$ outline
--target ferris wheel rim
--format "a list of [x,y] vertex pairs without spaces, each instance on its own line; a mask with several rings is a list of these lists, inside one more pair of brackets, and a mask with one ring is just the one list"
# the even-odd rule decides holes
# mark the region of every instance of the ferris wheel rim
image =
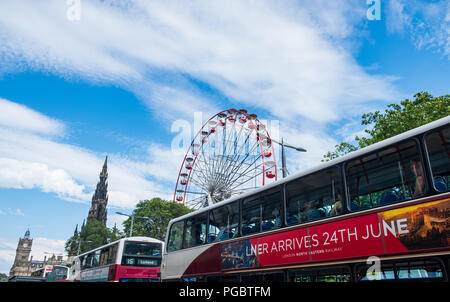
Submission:
[[[199,135],[205,135],[204,139],[210,136],[213,132],[212,131],[208,132],[204,130],[207,125],[218,124],[213,119],[217,118],[224,119],[224,124],[220,121],[221,127],[226,127],[227,120],[235,124],[239,122],[245,123],[248,121],[252,127],[248,130],[256,132],[257,144],[259,145],[261,162],[262,167],[261,171],[262,177],[262,186],[264,186],[266,182],[266,177],[269,178],[269,174],[266,176],[266,165],[270,163],[265,161],[266,156],[263,151],[263,140],[266,140],[266,143],[270,143],[270,148],[264,150],[270,150],[270,155],[269,156],[273,158],[272,162],[274,174],[270,174],[270,177],[276,181],[278,177],[275,152],[273,144],[266,126],[259,120],[257,115],[253,113],[249,115],[247,109],[239,109],[231,108],[219,112],[214,115],[205,122],[197,132],[191,142],[180,167],[175,188],[173,201],[182,202],[186,206],[186,194],[192,194],[188,190],[192,182],[191,179],[193,168],[189,169],[187,173],[183,173],[184,168],[186,168],[186,161],[192,161],[191,167],[194,167],[197,159],[200,154],[201,153],[193,151],[193,146],[201,146],[205,143],[202,139],[202,144],[196,144],[196,141]],[[179,189],[180,181],[180,176],[186,177],[187,174],[187,178],[185,182],[181,183],[183,189]],[[233,117],[233,113],[235,117],[241,114],[240,121],[229,119]],[[177,192],[183,192],[182,201],[177,196]],[[203,192],[205,196],[210,194],[206,192]],[[187,157],[192,153],[194,157]],[[245,116],[245,121],[241,120]],[[260,133],[262,129],[264,133]]]

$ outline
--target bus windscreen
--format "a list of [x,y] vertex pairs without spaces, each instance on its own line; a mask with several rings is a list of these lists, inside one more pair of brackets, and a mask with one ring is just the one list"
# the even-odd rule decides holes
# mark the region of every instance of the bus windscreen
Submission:
[[122,260],[122,265],[129,266],[154,267],[160,266],[161,262],[161,252],[162,247],[161,244],[153,243],[138,242],[134,242],[126,241],[125,244]]

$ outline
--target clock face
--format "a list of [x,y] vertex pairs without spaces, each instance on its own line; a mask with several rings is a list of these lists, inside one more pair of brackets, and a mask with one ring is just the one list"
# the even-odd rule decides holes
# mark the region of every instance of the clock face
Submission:
[[24,248],[27,248],[28,246],[27,242],[26,244],[25,242],[23,245]]

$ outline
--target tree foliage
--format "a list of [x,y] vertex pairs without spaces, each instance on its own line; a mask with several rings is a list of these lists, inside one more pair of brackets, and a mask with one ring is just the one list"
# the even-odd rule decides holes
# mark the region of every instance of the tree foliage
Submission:
[[327,153],[322,161],[328,161],[383,140],[412,129],[450,115],[450,95],[446,95],[438,97],[434,97],[426,92],[421,92],[414,95],[414,100],[405,99],[398,104],[389,104],[384,112],[376,111],[372,113],[363,114],[361,124],[369,128],[365,129],[366,137],[362,137],[356,136],[354,140],[355,144],[344,142],[335,146],[335,150]]
[[[160,240],[164,240],[166,233],[168,224],[171,219],[184,215],[192,211],[192,210],[177,202],[163,200],[159,198],[152,198],[154,199],[141,201],[137,204],[135,209],[132,214],[134,215],[133,228],[133,236],[145,236],[155,238]],[[123,224],[124,226],[125,234],[129,234],[131,223],[131,218],[128,218]],[[147,217],[149,218],[142,218]]]
[[85,225],[84,224],[79,232],[75,231],[73,236],[66,241],[65,249],[69,256],[77,255],[78,251],[78,245],[80,245],[80,254],[90,250],[95,248],[117,240],[124,237],[123,233],[119,231],[116,225],[111,229],[108,229],[103,223],[95,219],[88,219]]
[[[140,201],[137,205],[132,214],[134,215],[133,228],[133,236],[143,236],[155,238],[164,241],[168,224],[171,219],[184,215],[192,211],[192,210],[179,203],[170,201],[166,201],[159,198],[154,198],[150,200]],[[75,256],[78,252],[78,244],[80,244],[80,254],[106,244],[128,236],[131,224],[130,218],[123,222],[124,232],[120,231],[115,224],[111,230],[95,219],[88,219],[79,232],[76,227],[73,236],[66,240],[65,249],[69,256]]]

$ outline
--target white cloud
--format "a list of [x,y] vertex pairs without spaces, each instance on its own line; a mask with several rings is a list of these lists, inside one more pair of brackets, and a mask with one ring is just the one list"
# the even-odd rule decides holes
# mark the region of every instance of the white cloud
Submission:
[[51,170],[46,164],[34,162],[28,162],[20,160],[5,158],[0,157],[0,185],[5,188],[26,189],[30,189],[37,187],[44,192],[55,192],[62,197],[74,197],[82,200],[86,200],[85,186],[77,184],[67,172],[61,169],[57,169]]
[[7,215],[14,216],[25,216],[25,215],[22,211],[21,209],[17,208],[14,210],[12,208],[8,208],[7,211],[7,213],[4,211],[0,210],[0,215],[4,215],[9,214]]
[[17,242],[9,241],[4,238],[0,238],[0,272],[9,275],[9,272],[12,265],[14,261],[16,252]]
[[46,238],[38,237],[33,239],[33,243],[31,252],[29,256],[33,256],[33,260],[44,260],[44,256],[48,258],[55,254],[55,256],[62,255],[66,258],[66,254],[64,250],[65,240],[52,239]]
[[390,0],[386,8],[386,25],[389,32],[404,35],[408,35],[415,47],[419,49],[431,49],[440,53],[450,58],[450,2],[446,1],[427,2],[414,0],[413,1],[397,0]]
[[82,1],[81,21],[68,22],[65,12],[67,8],[64,2],[54,0],[46,2],[26,1],[4,2],[0,3],[1,42],[0,53],[10,61],[26,62],[31,68],[47,70],[68,77],[81,77],[92,81],[111,82],[126,88],[139,95],[142,87],[150,87],[150,93],[143,100],[153,110],[166,115],[179,116],[179,112],[205,111],[214,106],[212,101],[192,89],[191,79],[200,80],[218,90],[235,103],[264,109],[281,118],[292,120],[300,117],[324,122],[335,119],[358,104],[373,100],[390,100],[396,95],[392,77],[381,75],[370,75],[361,68],[351,56],[351,47],[344,47],[355,33],[355,26],[365,16],[362,3],[355,1],[346,2],[324,1],[286,1],[282,3],[274,1],[189,1],[128,1],[122,5],[114,1]]
[[[104,159],[104,155],[71,144],[59,142],[52,137],[48,137],[39,133],[34,133],[34,129],[17,129],[6,124],[0,126],[0,187],[9,188],[25,189],[38,188],[42,191],[56,193],[60,198],[71,201],[84,202],[89,202],[98,180],[98,174],[101,169]],[[168,196],[166,188],[156,182],[150,180],[149,176],[157,176],[145,170],[149,167],[159,168],[156,164],[158,159],[152,158],[145,161],[130,159],[114,154],[110,154],[108,163],[109,179],[109,205],[118,207],[131,208],[140,200],[159,196],[164,198]],[[42,121],[51,120],[49,117],[36,113],[36,121],[38,125]],[[10,106],[16,108],[18,112],[11,111],[12,114],[33,110],[23,106]]]
[[[391,76],[371,74],[361,67],[352,56],[355,51],[355,39],[359,34],[357,25],[365,18],[366,5],[360,1],[262,1],[156,1],[132,0],[124,2],[110,1],[82,1],[81,21],[72,22],[66,19],[66,2],[53,0],[43,2],[18,0],[13,2],[0,1],[0,62],[4,63],[0,72],[15,72],[21,68],[47,71],[68,78],[81,78],[94,82],[113,83],[133,92],[159,117],[169,120],[191,117],[193,112],[202,111],[207,117],[219,111],[221,101],[240,107],[248,106],[291,125],[291,130],[286,130],[286,141],[290,143],[299,142],[310,152],[293,155],[295,165],[302,167],[319,162],[323,155],[338,142],[325,132],[324,124],[342,117],[358,114],[372,101],[392,101],[398,94],[394,86],[395,78]],[[0,157],[44,165],[47,178],[58,171],[71,190],[54,186],[48,189],[71,198],[88,200],[85,194],[94,189],[103,154],[37,135],[50,130],[32,130],[20,125],[13,130],[0,128]],[[149,142],[149,159],[139,160],[110,154],[110,205],[132,207],[140,199],[156,196],[170,196],[166,186],[158,181],[175,181],[181,161],[170,153],[166,147]],[[44,183],[35,180],[27,183],[44,188]],[[196,87],[199,81],[206,89]]]
[[[307,150],[307,152],[298,152],[285,147],[287,163],[287,167],[290,174],[301,171],[319,165],[324,156],[328,151],[333,150],[335,145],[339,143],[334,138],[329,135],[322,129],[310,130],[314,127],[307,127],[308,131],[304,130],[304,127],[292,128],[286,128],[282,126],[280,129],[280,137],[283,137],[284,142],[293,146],[303,148]],[[281,149],[276,154],[280,154],[277,158],[281,159]],[[277,168],[281,168],[281,164],[280,166]]]
[[63,135],[65,131],[65,126],[59,121],[47,117],[40,113],[30,109],[27,107],[4,99],[0,98],[0,127],[7,127],[19,130],[23,130],[46,135]]
[[122,215],[114,214],[109,214],[108,217],[107,223],[107,227],[110,228],[114,227],[115,224],[119,230],[122,230],[122,225],[124,221],[128,219],[128,217]]
[[386,21],[387,30],[391,33],[398,33],[403,34],[405,30],[409,27],[411,21],[409,16],[404,10],[404,5],[401,1],[395,0],[389,0],[388,7],[386,10],[386,17],[387,23]]

